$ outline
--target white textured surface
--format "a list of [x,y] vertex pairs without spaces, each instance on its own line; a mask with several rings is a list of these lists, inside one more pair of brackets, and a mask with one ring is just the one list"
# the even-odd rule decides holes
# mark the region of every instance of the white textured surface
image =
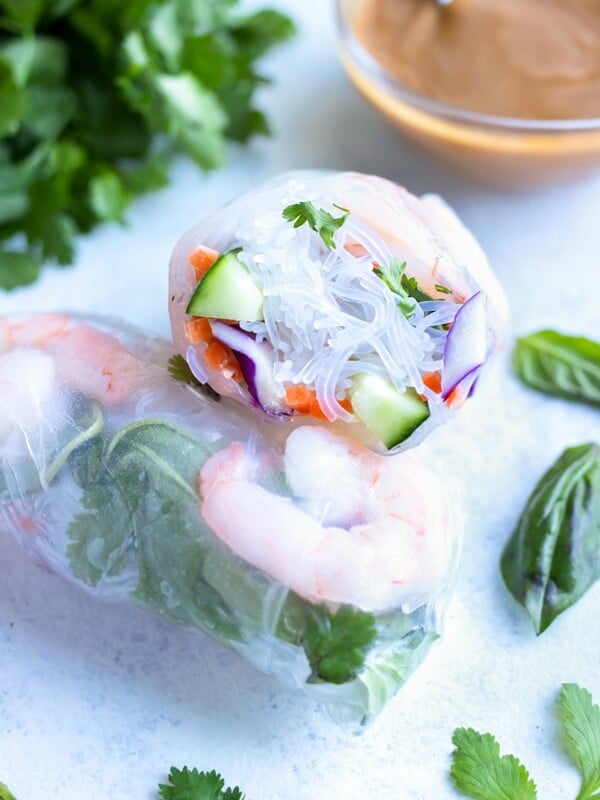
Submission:
[[[472,405],[430,440],[441,472],[447,471],[464,482],[464,503],[469,513],[463,561],[443,638],[408,685],[361,740],[346,738],[316,709],[201,636],[174,629],[136,610],[101,605],[31,565],[7,537],[0,537],[0,776],[21,800],[150,800],[171,764],[219,769],[245,789],[250,800],[312,800],[380,798],[395,800],[448,800],[456,796],[447,778],[453,728],[461,724],[495,732],[505,749],[516,753],[529,765],[544,800],[560,800],[576,795],[577,775],[560,754],[553,708],[560,682],[579,681],[600,700],[600,584],[537,640],[526,617],[504,590],[498,571],[499,554],[535,481],[565,447],[600,437],[600,416],[592,410],[545,398],[522,388],[509,373],[506,352],[489,373]],[[82,242],[75,270],[49,270],[36,287],[0,297],[0,311],[70,308],[123,315],[133,322],[167,335],[166,264],[175,239],[204,213],[282,170],[299,167],[349,168],[381,174],[402,182],[415,192],[438,190],[452,203],[482,242],[508,292],[513,312],[513,335],[546,325],[599,338],[600,178],[534,195],[514,196],[487,191],[458,179],[399,141],[350,89],[335,58],[330,9],[319,0],[278,0],[302,23],[300,37],[267,64],[278,83],[263,96],[276,130],[275,138],[232,153],[228,168],[206,179],[184,162],[176,167],[171,188],[136,204],[127,230],[108,226]]]

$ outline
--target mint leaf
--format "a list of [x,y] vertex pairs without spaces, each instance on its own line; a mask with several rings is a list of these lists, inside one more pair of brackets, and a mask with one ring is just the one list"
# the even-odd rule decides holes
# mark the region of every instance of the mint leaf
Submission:
[[180,770],[172,766],[169,774],[168,783],[159,785],[159,793],[162,800],[244,800],[244,796],[238,787],[224,789],[224,780],[221,775],[214,771],[208,772],[200,772],[195,768],[190,770],[186,767]]
[[343,226],[350,212],[342,207],[334,206],[344,213],[339,217],[335,217],[323,209],[317,208],[309,201],[303,201],[286,206],[282,213],[285,220],[292,223],[295,229],[306,224],[319,235],[327,247],[332,251],[335,247],[333,236],[336,231]]
[[566,399],[600,406],[600,343],[583,337],[570,336],[551,330],[542,330],[517,340],[513,354],[513,366],[520,379],[529,386],[539,391]]
[[563,684],[560,694],[558,712],[566,748],[576,764],[582,778],[582,785],[576,800],[598,800],[600,796],[600,708],[594,704],[590,692],[574,684]]
[[527,609],[533,621],[536,633],[542,633],[559,614],[577,602],[580,598],[600,577],[600,446],[592,443],[567,449],[539,482],[528,500],[515,529],[502,555],[501,570],[505,584],[515,599]]
[[470,728],[456,728],[452,739],[455,749],[452,754],[451,776],[457,788],[464,794],[476,800],[537,800],[536,786],[529,776],[528,772],[515,756],[511,755],[500,756],[500,747],[495,737],[488,733],[482,734]]

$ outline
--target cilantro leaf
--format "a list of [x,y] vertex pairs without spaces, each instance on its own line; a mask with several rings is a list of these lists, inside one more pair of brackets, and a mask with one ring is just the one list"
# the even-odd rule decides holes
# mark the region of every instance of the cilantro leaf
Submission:
[[412,316],[415,310],[417,299],[415,296],[420,291],[415,278],[406,276],[405,271],[407,267],[406,261],[402,262],[396,258],[390,258],[388,265],[379,265],[374,268],[374,272],[397,297],[397,305],[408,319]]
[[0,286],[9,289],[33,283],[36,279],[38,275],[40,267],[40,262],[36,257],[26,253],[9,251],[0,248]]
[[563,684],[559,697],[558,713],[563,732],[566,749],[575,762],[582,777],[582,784],[576,800],[598,800],[600,796],[600,708],[594,704],[590,692],[574,684]]
[[206,772],[201,772],[194,768],[190,770],[186,767],[180,770],[172,766],[168,778],[168,784],[159,784],[159,793],[162,800],[244,800],[244,795],[238,787],[232,788],[224,788],[224,780],[221,775],[214,771]]
[[335,246],[333,235],[344,224],[350,213],[347,209],[334,204],[334,206],[344,213],[339,217],[335,217],[323,209],[317,208],[309,201],[301,201],[286,207],[282,213],[285,220],[293,224],[295,229],[306,224],[321,237],[328,249],[333,250]]
[[224,162],[228,140],[244,141],[256,134],[268,134],[267,120],[254,105],[255,91],[268,82],[257,70],[256,61],[274,45],[289,38],[295,30],[288,17],[270,8],[242,14],[240,0],[138,0],[131,2],[64,0],[0,0],[0,288],[11,289],[35,280],[44,261],[67,265],[74,260],[77,237],[105,222],[123,222],[128,207],[138,195],[158,189],[167,182],[167,167],[178,153],[188,154],[203,169],[214,169]]
[[168,366],[168,373],[172,379],[190,386],[204,394],[210,397],[218,403],[222,397],[207,384],[201,383],[192,372],[187,362],[180,354],[176,354],[169,359]]
[[370,614],[342,606],[335,614],[314,613],[312,607],[307,606],[308,616],[304,637],[304,646],[315,678],[337,684],[346,682],[355,675],[364,663],[365,650],[373,641],[376,635],[375,618]]
[[318,606],[308,603],[291,592],[281,614],[277,635],[303,647],[312,670],[310,682],[324,681],[337,684],[345,683],[355,678],[364,665],[366,652],[378,633],[374,615],[344,606],[333,612],[323,605]]
[[500,747],[495,737],[488,733],[482,734],[470,728],[457,728],[454,733],[452,740],[455,747],[452,756],[451,776],[457,788],[464,794],[476,800],[537,800],[537,790],[526,769],[514,755],[500,756]]

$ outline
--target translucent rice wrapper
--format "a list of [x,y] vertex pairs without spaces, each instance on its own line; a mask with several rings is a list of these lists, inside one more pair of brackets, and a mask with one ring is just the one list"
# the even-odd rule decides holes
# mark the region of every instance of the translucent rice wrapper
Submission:
[[335,720],[350,731],[361,731],[405,682],[441,633],[442,615],[459,554],[462,524],[441,481],[412,453],[385,458],[326,428],[313,425],[286,428],[262,424],[244,409],[199,386],[171,346],[112,320],[44,314],[0,319],[0,529],[13,535],[29,557],[97,598],[132,603],[178,625],[196,629],[236,651],[258,668],[325,705]]
[[[170,265],[170,316],[174,343],[199,380],[254,411],[256,415],[288,426],[316,422],[350,435],[380,453],[400,452],[419,443],[473,393],[480,373],[504,337],[508,313],[506,298],[479,245],[441,198],[432,194],[418,198],[388,180],[366,174],[318,172],[291,172],[257,190],[241,196],[189,229],[175,246]],[[232,255],[238,264],[224,266],[223,255]]]

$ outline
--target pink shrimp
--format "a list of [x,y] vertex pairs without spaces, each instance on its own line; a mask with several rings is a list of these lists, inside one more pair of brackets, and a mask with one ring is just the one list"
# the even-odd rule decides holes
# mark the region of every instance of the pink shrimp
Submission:
[[92,397],[106,406],[118,405],[127,397],[141,368],[141,362],[115,338],[96,329],[83,324],[65,314],[47,313],[45,314],[0,318],[0,359],[3,353],[23,348],[42,351],[52,358],[59,379],[75,390]]
[[287,482],[294,498],[271,493],[256,481],[261,476],[249,447],[238,441],[211,457],[203,467],[200,480],[201,514],[217,536],[241,557],[309,600],[338,604],[347,603],[371,612],[401,607],[411,611],[433,595],[447,574],[453,560],[452,535],[456,522],[446,490],[412,453],[385,458],[321,427],[304,426],[291,433],[286,442],[284,465]]

